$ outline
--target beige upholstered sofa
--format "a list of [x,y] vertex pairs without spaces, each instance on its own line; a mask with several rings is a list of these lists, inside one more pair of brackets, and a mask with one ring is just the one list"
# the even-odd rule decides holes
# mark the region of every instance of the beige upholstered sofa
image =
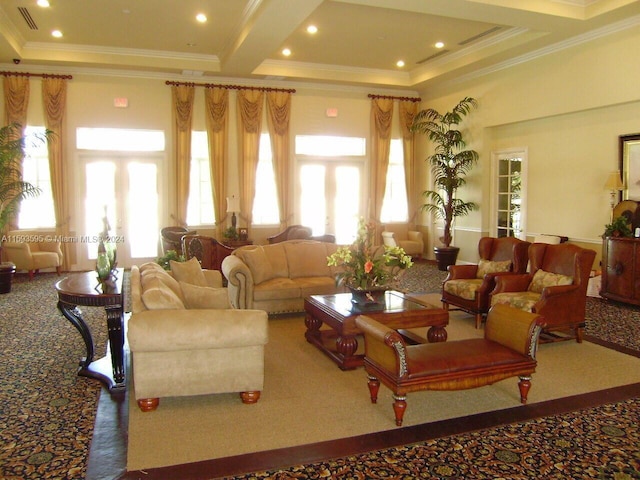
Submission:
[[229,299],[233,307],[241,309],[260,309],[272,313],[297,312],[304,310],[304,297],[314,294],[322,295],[342,291],[342,287],[336,286],[335,278],[336,268],[327,266],[327,257],[337,250],[337,244],[308,240],[291,240],[269,245],[245,246],[237,249],[222,261],[222,271],[228,282]]
[[267,314],[260,310],[238,310],[230,308],[226,289],[222,287],[222,277],[219,271],[201,270],[196,258],[178,265],[172,264],[172,274],[167,273],[155,264],[149,263],[131,268],[131,292],[132,314],[129,320],[127,336],[132,357],[135,397],[142,411],[151,411],[158,407],[160,397],[239,392],[243,403],[255,403],[259,398],[264,379],[264,346],[268,340]]

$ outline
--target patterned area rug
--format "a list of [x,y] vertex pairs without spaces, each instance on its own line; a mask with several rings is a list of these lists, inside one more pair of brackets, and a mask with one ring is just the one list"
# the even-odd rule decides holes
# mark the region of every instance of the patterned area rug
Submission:
[[[81,479],[85,477],[87,457],[92,435],[100,384],[96,381],[77,376],[78,361],[86,351],[78,331],[57,311],[54,284],[60,279],[54,274],[41,274],[29,283],[26,275],[19,274],[14,277],[12,293],[0,295],[0,376],[2,383],[0,394],[0,479]],[[636,398],[628,401],[491,429],[309,465],[236,477],[244,479],[261,478],[289,479],[295,478],[567,478],[640,479],[640,440],[638,432],[640,421],[640,400]],[[588,298],[587,334],[640,351],[640,310]],[[402,277],[399,288],[411,292],[437,292],[445,275],[431,263],[419,262]],[[86,307],[83,311],[94,336],[97,353],[106,349],[106,332],[103,309]]]

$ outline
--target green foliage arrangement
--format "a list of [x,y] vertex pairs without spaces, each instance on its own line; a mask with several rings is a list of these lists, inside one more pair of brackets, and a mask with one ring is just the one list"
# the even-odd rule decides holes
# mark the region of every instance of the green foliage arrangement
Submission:
[[239,239],[239,234],[236,228],[232,226],[229,226],[223,233],[223,237],[228,240],[234,240],[234,241]]
[[605,225],[605,230],[603,236],[606,237],[614,236],[615,237],[631,237],[633,233],[632,232],[630,224],[627,219],[627,218],[623,216],[619,216],[613,220],[610,224]]
[[170,262],[171,260],[184,263],[185,259],[184,255],[179,255],[176,250],[167,250],[164,256],[158,257],[155,262],[160,265],[166,270],[170,270]]
[[466,202],[456,197],[457,190],[466,183],[465,177],[477,162],[479,157],[477,151],[464,149],[466,145],[462,133],[457,127],[477,104],[476,99],[469,97],[464,97],[450,112],[440,113],[434,109],[428,109],[418,112],[415,117],[411,128],[413,132],[425,134],[435,145],[435,153],[426,159],[430,164],[435,189],[424,191],[423,195],[427,201],[421,208],[431,213],[444,221],[444,235],[440,239],[445,247],[449,247],[452,241],[452,227],[454,219],[459,216],[463,216],[478,208],[477,204],[473,202]]
[[410,268],[413,264],[411,257],[400,247],[392,247],[384,246],[384,254],[376,256],[376,249],[373,244],[373,238],[375,229],[372,224],[366,224],[363,218],[359,219],[357,238],[351,246],[340,246],[335,253],[327,257],[328,265],[337,267],[341,270],[336,279],[338,284],[344,284],[356,289],[366,290],[375,287],[386,286],[395,279],[400,270]]

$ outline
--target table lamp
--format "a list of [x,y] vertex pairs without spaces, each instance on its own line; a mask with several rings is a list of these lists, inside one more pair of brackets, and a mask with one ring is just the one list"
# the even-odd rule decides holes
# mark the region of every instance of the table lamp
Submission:
[[610,200],[611,214],[613,217],[613,210],[616,203],[616,194],[624,189],[624,184],[621,179],[620,172],[619,170],[610,173],[605,183],[605,189],[610,191],[611,198]]
[[232,197],[227,197],[227,213],[232,213],[231,220],[232,228],[236,228],[237,221],[236,212],[240,210],[240,206],[239,199],[234,196],[230,196]]

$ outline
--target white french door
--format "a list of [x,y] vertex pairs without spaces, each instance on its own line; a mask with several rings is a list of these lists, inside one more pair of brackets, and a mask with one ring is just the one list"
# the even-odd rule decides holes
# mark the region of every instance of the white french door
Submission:
[[296,193],[299,202],[300,224],[312,227],[314,235],[321,235],[327,233],[335,234],[337,244],[349,244],[354,240],[357,232],[357,223],[359,215],[364,215],[363,200],[363,162],[343,160],[311,160],[306,159],[298,161],[298,189]]
[[97,254],[97,244],[94,239],[103,229],[103,218],[106,210],[108,220],[117,245],[117,261],[119,267],[129,268],[134,264],[138,264],[154,260],[158,254],[159,216],[160,209],[159,200],[158,167],[163,157],[158,155],[122,154],[100,154],[86,156],[84,164],[84,196],[83,209],[84,227],[83,238],[88,239],[84,253],[84,269],[92,268]]

